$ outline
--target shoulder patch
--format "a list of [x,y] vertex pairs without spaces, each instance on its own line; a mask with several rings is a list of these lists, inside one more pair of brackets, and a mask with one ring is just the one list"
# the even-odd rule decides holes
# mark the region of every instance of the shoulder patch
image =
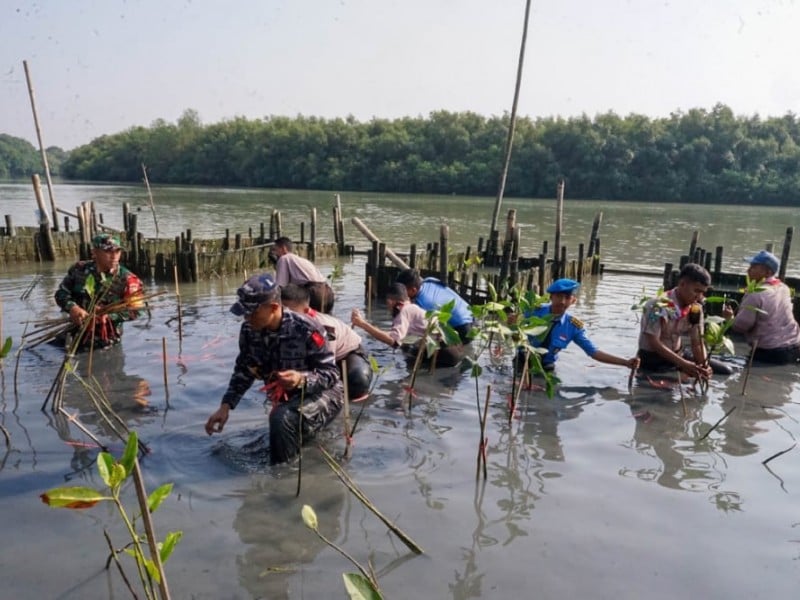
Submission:
[[573,316],[570,316],[570,323],[576,327],[580,329],[584,329],[584,323],[579,319]]
[[321,335],[318,331],[314,331],[311,336],[313,343],[319,348],[325,345],[325,340],[322,334]]

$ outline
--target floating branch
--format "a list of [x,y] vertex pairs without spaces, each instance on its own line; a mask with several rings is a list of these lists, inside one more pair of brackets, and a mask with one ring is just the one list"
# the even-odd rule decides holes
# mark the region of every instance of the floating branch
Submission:
[[395,525],[375,507],[369,499],[356,485],[349,476],[325,449],[319,446],[319,449],[328,464],[337,476],[353,494],[387,526],[410,550],[416,554],[424,554],[423,550],[407,535]]

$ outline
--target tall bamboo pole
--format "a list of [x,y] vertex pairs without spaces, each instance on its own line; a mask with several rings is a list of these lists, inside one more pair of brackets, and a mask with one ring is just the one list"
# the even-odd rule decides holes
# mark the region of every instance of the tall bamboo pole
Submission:
[[46,151],[44,146],[36,108],[34,92],[27,61],[23,61],[34,121],[42,162],[45,173],[46,180],[52,213],[52,227],[55,232],[59,231],[58,218],[49,166]]
[[513,138],[515,130],[518,101],[522,76],[530,10],[531,4],[531,0],[526,0],[526,5],[522,39],[519,53],[517,73],[514,96],[510,118],[510,123],[505,148],[505,157],[492,220],[490,232],[490,236],[495,231],[503,197],[508,173],[512,149]]

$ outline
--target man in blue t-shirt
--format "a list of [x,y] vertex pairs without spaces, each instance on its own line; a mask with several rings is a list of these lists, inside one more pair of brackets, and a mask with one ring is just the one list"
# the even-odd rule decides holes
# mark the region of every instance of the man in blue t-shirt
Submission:
[[405,269],[399,273],[396,282],[405,286],[410,299],[426,311],[439,309],[450,301],[455,300],[455,304],[449,324],[457,331],[463,343],[469,343],[472,337],[471,333],[473,326],[473,316],[469,304],[454,291],[438,279],[431,277],[423,279],[417,269]]

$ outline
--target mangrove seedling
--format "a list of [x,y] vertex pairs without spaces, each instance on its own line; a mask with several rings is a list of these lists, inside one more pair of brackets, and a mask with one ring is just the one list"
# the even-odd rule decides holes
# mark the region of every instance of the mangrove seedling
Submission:
[[376,576],[371,565],[364,567],[342,548],[330,540],[319,531],[317,515],[311,505],[303,505],[301,515],[305,525],[315,533],[322,541],[345,557],[358,569],[361,573],[344,573],[343,577],[346,590],[351,600],[380,600],[382,597]]
[[[106,530],[105,535],[111,549],[110,560],[114,560],[133,596],[138,596],[131,587],[118,556],[123,551],[134,558],[142,589],[147,599],[158,599],[154,581],[158,586],[163,600],[169,597],[162,565],[172,553],[182,536],[180,531],[168,533],[163,542],[155,543],[149,514],[155,512],[172,491],[173,483],[161,485],[147,497],[139,497],[139,515],[133,517],[122,501],[122,485],[132,476],[138,488],[141,483],[137,460],[138,442],[136,433],[131,431],[122,457],[118,461],[108,452],[99,452],[97,459],[97,470],[108,489],[103,491],[81,486],[53,488],[39,496],[44,503],[55,508],[88,509],[100,502],[110,502],[114,504],[131,540],[123,549],[114,549]],[[137,518],[141,518],[146,531],[143,535],[137,529]],[[144,546],[150,542],[150,556],[145,555]]]

